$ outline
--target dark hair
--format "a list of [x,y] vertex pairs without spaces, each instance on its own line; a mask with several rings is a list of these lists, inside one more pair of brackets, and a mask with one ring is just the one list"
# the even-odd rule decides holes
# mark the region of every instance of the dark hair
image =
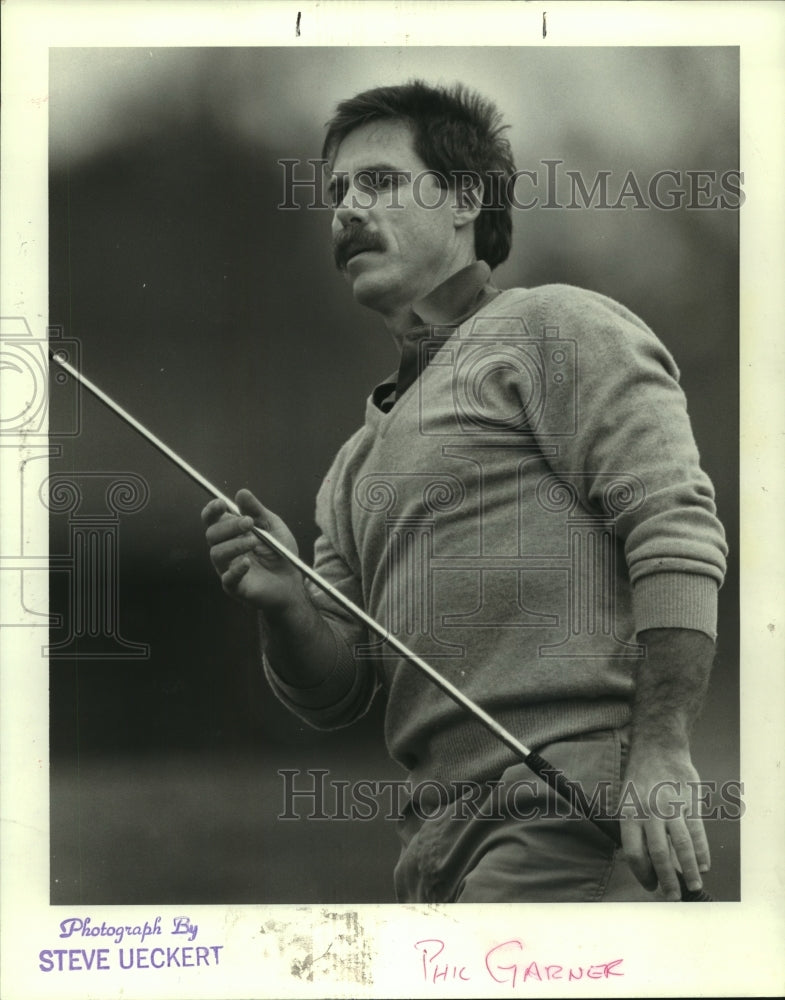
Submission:
[[330,160],[345,137],[358,127],[372,121],[388,119],[404,121],[412,130],[414,150],[428,168],[447,178],[468,174],[481,178],[484,187],[481,211],[475,222],[475,251],[478,258],[495,267],[506,259],[510,252],[512,227],[509,180],[515,170],[511,147],[503,133],[506,128],[494,103],[459,84],[449,88],[431,86],[418,79],[402,85],[374,88],[341,102],[328,123],[322,154],[323,158]]

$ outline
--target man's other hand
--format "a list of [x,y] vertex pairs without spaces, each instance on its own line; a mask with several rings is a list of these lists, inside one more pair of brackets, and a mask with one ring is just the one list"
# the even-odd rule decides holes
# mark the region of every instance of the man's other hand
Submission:
[[623,850],[633,872],[646,889],[653,891],[658,885],[667,900],[677,901],[682,898],[676,870],[681,870],[689,890],[699,890],[702,886],[701,874],[710,868],[710,852],[703,822],[692,792],[700,781],[687,750],[662,750],[651,748],[644,754],[631,755],[623,786],[621,828]]

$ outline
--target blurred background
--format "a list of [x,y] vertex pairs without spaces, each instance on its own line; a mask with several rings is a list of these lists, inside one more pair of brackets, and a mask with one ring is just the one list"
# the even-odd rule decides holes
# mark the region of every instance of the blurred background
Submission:
[[[367,87],[419,77],[435,83],[465,82],[499,103],[519,165],[545,176],[544,159],[560,159],[588,182],[606,169],[613,203],[629,170],[645,185],[657,171],[685,171],[738,169],[738,51],[730,48],[298,48],[52,49],[50,65],[50,324],[79,345],[81,370],[222,489],[250,488],[287,519],[306,558],[312,553],[314,495],[335,451],[361,421],[367,394],[397,366],[392,343],[375,315],[356,306],[331,262],[328,210],[307,210],[308,191],[295,194],[299,209],[278,210],[285,194],[280,160],[319,157],[324,123],[339,100]],[[283,770],[328,769],[333,780],[401,778],[382,746],[380,704],[356,727],[328,734],[311,731],[279,706],[261,678],[253,616],[224,596],[208,560],[198,513],[207,498],[190,480],[93,398],[81,398],[77,434],[69,398],[52,393],[51,431],[60,453],[50,461],[50,474],[86,483],[133,473],[150,491],[135,511],[113,515],[100,495],[79,516],[115,525],[116,637],[105,644],[71,635],[78,601],[64,570],[52,572],[50,607],[64,622],[51,633],[51,896],[53,904],[389,902],[397,848],[394,825],[380,816],[373,822],[283,820]],[[694,757],[704,780],[738,779],[738,213],[732,210],[634,208],[629,198],[621,210],[539,208],[515,212],[513,253],[494,278],[500,287],[563,282],[589,287],[621,301],[655,329],[677,360],[704,466],[713,479],[731,549],[729,577],[721,593],[719,652],[711,691],[695,734]],[[719,899],[739,899],[739,823],[708,823],[714,863],[707,885]],[[50,517],[53,565],[73,547],[75,514],[63,509]],[[569,203],[569,184],[557,196]]]

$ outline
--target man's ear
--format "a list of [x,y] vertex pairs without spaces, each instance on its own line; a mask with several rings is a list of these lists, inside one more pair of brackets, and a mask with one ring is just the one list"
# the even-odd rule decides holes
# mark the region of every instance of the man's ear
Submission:
[[469,175],[460,175],[457,180],[454,191],[453,208],[454,224],[456,228],[462,228],[474,222],[481,212],[484,189],[483,183],[478,177]]

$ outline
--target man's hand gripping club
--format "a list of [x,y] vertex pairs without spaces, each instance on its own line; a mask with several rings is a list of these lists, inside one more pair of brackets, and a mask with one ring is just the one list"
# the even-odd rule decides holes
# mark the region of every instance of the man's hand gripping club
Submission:
[[249,490],[240,490],[234,497],[241,515],[232,514],[221,499],[212,500],[202,511],[202,519],[213,565],[227,594],[259,612],[262,620],[266,655],[277,674],[287,683],[304,688],[317,686],[324,680],[334,661],[335,641],[332,632],[311,600],[305,586],[303,574],[283,556],[273,550],[251,531],[253,524],[265,530],[290,551],[297,555],[297,546],[294,537],[282,519],[264,507]]
[[228,511],[222,500],[214,499],[205,506],[201,514],[212,563],[221,580],[224,591],[230,596],[260,611],[274,615],[291,605],[296,605],[303,595],[303,580],[300,571],[282,556],[263,543],[251,530],[254,524],[270,533],[288,549],[297,555],[297,546],[294,537],[282,519],[264,507],[249,490],[240,490],[234,498],[241,512],[240,517]]

